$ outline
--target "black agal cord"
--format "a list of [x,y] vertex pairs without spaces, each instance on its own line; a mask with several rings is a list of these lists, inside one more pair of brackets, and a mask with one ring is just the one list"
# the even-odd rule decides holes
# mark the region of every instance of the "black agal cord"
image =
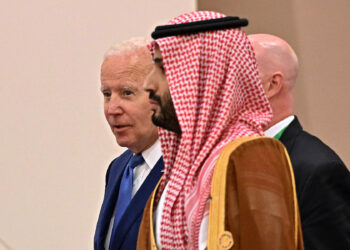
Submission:
[[248,20],[243,18],[242,20],[238,17],[227,16],[227,17],[220,18],[193,22],[180,24],[173,24],[167,25],[157,26],[150,36],[154,39],[156,39],[164,37],[195,33],[215,30],[219,30],[231,28],[236,28],[246,26],[248,25]]

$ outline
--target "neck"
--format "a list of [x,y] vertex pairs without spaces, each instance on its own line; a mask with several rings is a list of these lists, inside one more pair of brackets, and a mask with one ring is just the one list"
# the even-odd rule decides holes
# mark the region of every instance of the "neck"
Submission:
[[282,114],[277,114],[273,113],[273,116],[269,124],[262,129],[266,130],[273,126],[282,120],[283,120],[289,116],[294,115],[294,112],[285,112]]
[[294,114],[294,107],[293,109],[294,100],[292,95],[291,92],[286,93],[275,96],[269,99],[273,115],[273,116],[270,122],[264,129],[265,130],[269,128],[284,119]]

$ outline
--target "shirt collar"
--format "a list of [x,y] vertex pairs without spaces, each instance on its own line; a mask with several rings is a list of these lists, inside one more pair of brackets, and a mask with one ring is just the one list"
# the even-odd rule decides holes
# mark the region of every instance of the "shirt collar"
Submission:
[[293,115],[291,115],[277,123],[265,131],[264,132],[265,136],[269,137],[273,137],[277,134],[284,128],[286,127],[294,120],[295,116]]
[[161,146],[159,139],[157,139],[155,143],[150,147],[141,153],[147,165],[152,169],[156,164],[162,155]]

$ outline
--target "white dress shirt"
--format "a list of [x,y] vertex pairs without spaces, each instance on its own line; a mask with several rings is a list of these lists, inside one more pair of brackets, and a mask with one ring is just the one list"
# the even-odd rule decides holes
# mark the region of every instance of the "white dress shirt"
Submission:
[[[152,146],[141,153],[145,161],[141,164],[133,169],[133,182],[132,197],[135,197],[134,196],[141,186],[147,177],[162,155],[161,149],[161,145],[159,139],[157,139],[157,140]],[[114,222],[115,212],[115,208],[110,222],[109,229],[106,236],[105,245],[105,249],[109,249],[110,240]]]
[[265,131],[264,130],[264,134],[268,137],[272,137],[271,138],[275,136],[283,129],[288,126],[294,120],[295,116],[293,115],[291,115],[277,123]]

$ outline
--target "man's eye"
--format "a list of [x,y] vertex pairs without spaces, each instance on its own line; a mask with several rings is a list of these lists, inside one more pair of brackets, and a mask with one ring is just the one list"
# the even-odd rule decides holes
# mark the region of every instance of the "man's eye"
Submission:
[[133,93],[133,92],[129,90],[125,90],[124,92],[123,90],[123,95],[126,96],[132,95]]
[[110,97],[112,95],[108,92],[102,92],[103,96],[106,97]]

